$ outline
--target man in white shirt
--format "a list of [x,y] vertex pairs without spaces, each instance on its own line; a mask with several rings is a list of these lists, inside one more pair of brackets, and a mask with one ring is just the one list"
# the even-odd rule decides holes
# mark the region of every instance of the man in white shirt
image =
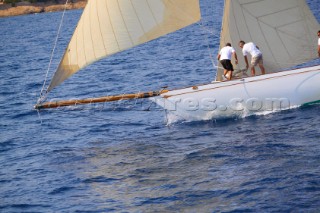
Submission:
[[[233,54],[235,58],[235,63],[238,64],[237,54],[236,54],[235,50],[231,45],[230,43],[227,43],[226,46],[221,49],[217,57],[217,58],[220,62],[222,65],[224,69],[224,76],[228,79],[226,80],[231,80],[232,76],[232,72],[234,71],[233,66],[231,62],[231,58]],[[228,74],[229,72],[229,76]]]
[[318,39],[318,55],[320,58],[320,29],[317,34],[319,38]]
[[246,43],[244,41],[240,41],[239,44],[239,46],[242,50],[244,57],[246,65],[246,69],[250,68],[249,67],[249,65],[247,55],[250,54],[252,58],[251,61],[251,72],[252,76],[255,76],[255,66],[258,65],[261,71],[261,74],[265,74],[265,69],[263,65],[263,59],[262,54],[258,47],[253,43],[252,42]]

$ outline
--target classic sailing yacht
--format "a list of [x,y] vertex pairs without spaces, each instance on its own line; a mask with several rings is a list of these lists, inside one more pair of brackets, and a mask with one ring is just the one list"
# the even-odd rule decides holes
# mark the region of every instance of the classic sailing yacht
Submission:
[[[262,49],[267,75],[251,76],[244,70],[237,72],[238,79],[230,81],[222,81],[222,70],[218,68],[215,81],[210,84],[189,87],[184,89],[153,91],[152,92],[110,96],[80,100],[39,103],[35,106],[36,109],[49,108],[79,104],[114,101],[126,99],[143,98],[150,98],[171,113],[187,120],[203,120],[221,117],[280,110],[320,101],[320,66],[316,66],[296,69],[289,68],[317,58],[317,38],[316,33],[320,26],[304,0],[225,0],[224,12],[220,42],[220,47],[224,46],[227,41],[235,45],[241,40],[252,41]],[[201,20],[199,0],[89,0],[57,70],[47,89],[47,93],[78,71],[90,64],[102,58],[147,42],[195,23]],[[240,49],[235,48],[240,59],[242,55]],[[238,67],[244,67],[243,61]]]

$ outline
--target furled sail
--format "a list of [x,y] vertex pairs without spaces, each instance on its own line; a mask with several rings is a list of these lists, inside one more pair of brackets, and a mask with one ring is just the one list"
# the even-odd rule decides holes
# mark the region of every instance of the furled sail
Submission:
[[73,74],[90,64],[102,58],[144,43],[180,29],[196,22],[200,20],[201,16],[200,13],[199,0],[88,0],[88,2],[58,68],[48,88],[48,92],[61,83]]
[[[225,4],[220,43],[221,49],[229,41],[236,50],[239,58],[239,68],[245,68],[245,64],[241,50],[238,46],[238,41],[243,40],[246,42],[253,42],[259,47],[263,54],[264,65],[267,73],[270,73],[291,67],[313,59],[317,57],[317,38],[316,33],[320,28],[319,24],[310,10],[305,0],[225,0]],[[219,68],[217,74],[217,80],[222,80],[223,69]]]

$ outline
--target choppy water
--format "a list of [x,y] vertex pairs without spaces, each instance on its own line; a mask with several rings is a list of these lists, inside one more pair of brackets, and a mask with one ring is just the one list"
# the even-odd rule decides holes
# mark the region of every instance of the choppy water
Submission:
[[[131,102],[54,110],[40,112],[41,120],[32,108],[38,97],[45,73],[62,12],[0,19],[0,79],[0,212],[320,212],[320,128],[319,104],[262,116],[253,116],[242,119],[232,119],[204,122],[177,123],[165,126],[165,113],[159,108],[152,106],[150,111],[145,111],[150,103],[145,101],[135,104]],[[202,1],[203,26],[196,25],[161,39],[114,56],[91,66],[86,71],[80,72],[53,91],[48,98],[66,98],[96,96],[136,91],[156,90],[165,85],[176,87],[212,81],[214,75],[208,49],[217,51],[223,1]],[[64,30],[60,38],[52,69],[56,66],[82,11],[68,11],[64,20]],[[319,19],[319,0],[309,0],[311,7]]]

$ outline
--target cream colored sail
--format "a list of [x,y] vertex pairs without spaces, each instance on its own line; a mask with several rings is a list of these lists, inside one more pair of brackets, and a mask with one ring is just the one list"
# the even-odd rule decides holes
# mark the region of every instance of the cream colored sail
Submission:
[[199,0],[89,0],[86,6],[79,22],[68,46],[58,68],[48,88],[48,92],[76,72],[90,64],[102,58],[144,43],[187,26],[200,20],[200,13]]
[[[294,66],[313,59],[317,57],[317,32],[320,28],[319,24],[310,10],[305,0],[225,0],[223,23],[220,41],[220,47],[223,47],[229,41],[235,48],[240,62],[237,68],[245,68],[245,65],[241,49],[238,46],[238,41],[243,40],[246,42],[253,42],[262,50],[265,68],[267,73],[271,73],[277,71]],[[217,80],[222,80],[222,69],[218,68]]]

